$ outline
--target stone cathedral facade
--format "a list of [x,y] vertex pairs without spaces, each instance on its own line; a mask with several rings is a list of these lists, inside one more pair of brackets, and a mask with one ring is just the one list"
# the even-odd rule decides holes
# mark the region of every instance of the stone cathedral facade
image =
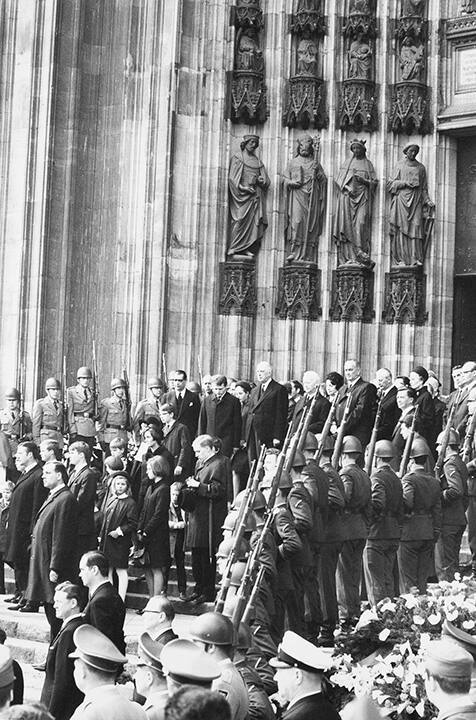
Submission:
[[[163,356],[169,368],[182,367],[196,379],[200,370],[251,379],[258,361],[269,358],[279,379],[298,377],[306,369],[341,370],[346,356],[360,357],[367,379],[382,365],[407,374],[415,361],[437,371],[448,390],[451,363],[476,357],[476,5],[468,0],[3,0],[0,6],[0,376],[4,385],[13,384],[20,363],[26,366],[27,401],[40,395],[45,377],[59,375],[65,354],[70,382],[77,366],[90,363],[92,340],[96,342],[102,392],[125,361],[135,396],[144,390],[146,376],[161,372]],[[412,245],[398,219],[402,214],[419,228]],[[409,159],[406,148],[417,145],[417,159]]]

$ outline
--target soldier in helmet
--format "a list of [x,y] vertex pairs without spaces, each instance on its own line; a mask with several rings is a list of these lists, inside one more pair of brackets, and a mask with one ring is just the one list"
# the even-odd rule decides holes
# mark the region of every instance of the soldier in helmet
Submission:
[[52,377],[47,380],[45,386],[46,396],[36,401],[33,407],[33,439],[38,445],[45,440],[55,440],[61,449],[63,447],[64,439],[64,435],[68,432],[66,419],[64,416],[63,404],[61,400],[61,383],[57,379]]
[[220,677],[213,681],[212,688],[224,695],[230,706],[232,720],[244,720],[248,715],[249,702],[246,686],[239,672],[233,663],[234,647],[234,628],[230,619],[218,612],[207,612],[195,618],[191,626],[190,633],[192,641],[218,661],[221,672]]
[[102,400],[99,406],[99,430],[98,435],[101,446],[106,454],[110,454],[109,444],[114,438],[119,437],[126,441],[128,440],[128,431],[131,430],[129,409],[126,397],[127,385],[124,379],[120,378],[114,378],[111,382],[111,396]]
[[82,441],[87,443],[92,450],[96,442],[95,411],[95,402],[93,392],[91,386],[93,376],[90,368],[83,366],[77,370],[77,385],[67,389],[68,418],[68,424],[71,442]]
[[383,439],[376,442],[374,454],[374,467],[371,477],[372,492],[371,496],[372,514],[367,543],[364,553],[364,572],[368,596],[371,603],[375,605],[385,597],[392,597],[394,593],[394,580],[393,571],[400,539],[400,529],[403,518],[403,496],[401,482],[391,467],[394,451],[391,441]]
[[263,682],[258,672],[248,658],[246,654],[252,645],[252,636],[250,628],[243,621],[239,626],[234,658],[234,663],[246,686],[248,694],[249,708],[248,712],[250,720],[274,720],[274,712],[265,690]]
[[136,445],[139,445],[142,439],[142,433],[147,427],[146,418],[155,417],[160,421],[160,410],[161,398],[165,391],[164,382],[157,376],[153,376],[148,379],[147,386],[149,390],[148,396],[144,399],[138,402],[133,414],[132,422],[134,438]]
[[342,467],[340,473],[344,488],[345,503],[344,516],[344,537],[337,568],[337,595],[342,629],[347,630],[353,626],[360,615],[360,587],[363,550],[365,546],[368,532],[367,528],[370,512],[371,488],[370,478],[365,471],[361,469],[357,463],[362,453],[362,446],[360,441],[357,437],[349,435],[344,438],[342,446]]
[[0,428],[5,434],[9,442],[11,452],[14,457],[20,441],[32,440],[32,423],[31,416],[25,411],[20,409],[20,405],[21,397],[18,388],[9,388],[5,394],[7,402],[7,406],[0,411]]
[[407,473],[402,479],[403,495],[405,516],[402,528],[401,539],[398,554],[400,589],[400,593],[407,593],[413,587],[417,587],[421,593],[425,593],[427,580],[431,573],[433,557],[434,544],[438,538],[441,530],[441,492],[439,483],[434,476],[425,471],[425,465],[427,458],[428,447],[424,439],[418,439],[413,442],[410,452],[410,459]]
[[[441,488],[442,516],[441,533],[435,548],[435,567],[438,580],[453,581],[455,572],[459,571],[459,555],[462,537],[466,524],[466,510],[468,506],[468,469],[459,454],[459,433],[451,427],[449,433],[449,440],[444,455],[443,471],[440,481]],[[441,432],[437,438],[436,444],[438,453],[442,452],[442,445],[445,440],[445,433]]]

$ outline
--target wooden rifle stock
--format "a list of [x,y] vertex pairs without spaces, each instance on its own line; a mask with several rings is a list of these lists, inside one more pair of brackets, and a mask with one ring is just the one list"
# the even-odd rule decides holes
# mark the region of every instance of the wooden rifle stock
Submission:
[[308,408],[303,411],[303,415],[306,415],[305,420],[301,428],[297,446],[298,450],[302,451],[305,444],[306,438],[309,431],[309,427],[311,423],[312,417],[317,401],[319,394],[319,389],[316,387],[316,391]]
[[461,390],[459,390],[449,414],[443,434],[442,443],[441,441],[440,449],[434,469],[434,473],[437,480],[440,480],[444,464],[447,447],[448,447],[453,420],[457,405],[461,396]]
[[471,453],[474,435],[476,430],[476,408],[471,417],[471,420],[468,419],[468,421],[464,439],[462,454],[462,458],[463,462],[468,463],[471,459]]
[[122,375],[125,383],[125,389],[126,411],[127,411],[126,418],[126,428],[131,431],[132,431],[131,401],[130,394],[130,386],[128,374],[125,362],[124,360],[123,365]]
[[367,456],[365,466],[365,471],[370,477],[372,466],[373,460],[379,427],[381,421],[382,409],[383,393],[379,399],[376,415],[373,427],[369,444],[367,450]]
[[340,459],[342,445],[346,429],[347,420],[350,413],[350,406],[352,398],[352,392],[349,391],[344,411],[342,420],[338,430],[336,441],[332,457],[332,466],[336,469],[338,469],[339,457]]
[[335,418],[336,409],[337,407],[338,393],[336,392],[329,410],[329,412],[322,431],[321,436],[318,447],[313,459],[319,462],[322,456],[324,450],[325,442],[330,433],[330,429]]
[[415,432],[415,426],[419,410],[418,404],[415,409],[409,434],[406,441],[400,464],[398,475],[401,480],[405,475],[414,438]]

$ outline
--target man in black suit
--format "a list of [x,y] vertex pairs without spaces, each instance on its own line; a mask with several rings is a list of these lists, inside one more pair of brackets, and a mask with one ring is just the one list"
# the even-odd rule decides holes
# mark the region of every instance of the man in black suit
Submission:
[[251,391],[250,398],[251,427],[250,429],[249,448],[251,459],[259,456],[259,449],[262,443],[269,448],[278,448],[283,442],[286,434],[288,406],[288,396],[285,387],[272,378],[272,368],[268,362],[261,362],[257,367],[256,373],[259,385]]
[[321,433],[330,410],[330,404],[329,400],[320,394],[319,389],[320,378],[317,372],[313,371],[306,371],[303,375],[302,382],[305,393],[297,402],[294,409],[292,421],[293,431],[297,430],[303,411],[309,407],[317,392],[317,398],[313,410],[310,424],[308,430],[314,434]]
[[[43,484],[39,450],[35,443],[28,441],[18,445],[15,461],[17,469],[22,473],[12,490],[10,505],[5,556],[5,561],[14,568],[16,588],[15,595],[9,601],[15,603],[8,609],[17,610],[26,605],[24,595],[27,586],[30,551],[30,538],[34,519],[38,510],[45,500],[48,493]],[[38,606],[29,605],[28,611],[37,611]]]
[[377,394],[375,386],[371,383],[364,381],[361,376],[361,368],[359,362],[355,359],[350,359],[345,362],[344,371],[346,383],[339,392],[339,398],[337,402],[336,417],[336,426],[341,425],[349,395],[351,393],[350,410],[347,419],[345,431],[345,435],[351,435],[358,438],[364,451],[370,439],[375,417]]
[[416,397],[415,404],[418,408],[418,421],[420,429],[419,431],[426,441],[432,452],[434,452],[435,446],[435,408],[433,399],[425,384],[429,376],[427,370],[421,366],[417,366],[410,372],[410,386],[416,393]]
[[283,720],[340,720],[340,716],[322,692],[323,672],[330,667],[330,657],[322,650],[292,631],[286,631],[279,646],[277,656],[270,659],[269,664],[276,669],[275,679],[278,686],[279,699],[284,701],[288,704],[281,716]]
[[82,600],[83,596],[82,588],[67,581],[56,586],[54,597],[54,609],[57,617],[62,623],[60,630],[49,647],[45,669],[46,673],[40,700],[54,717],[63,720],[69,720],[76,708],[80,705],[84,698],[83,694],[76,686],[73,675],[74,662],[69,656],[76,648],[73,638],[75,630],[85,622],[82,612],[83,606]]
[[32,536],[28,583],[25,595],[29,603],[36,605],[43,602],[45,613],[50,626],[51,640],[56,636],[60,625],[54,611],[53,604],[56,583],[74,579],[77,573],[76,558],[76,550],[78,534],[78,504],[66,484],[68,478],[65,466],[58,462],[48,462],[43,469],[43,483],[49,494],[36,515]]
[[99,630],[110,639],[121,653],[125,653],[125,644],[123,628],[126,610],[124,602],[108,579],[109,569],[109,563],[105,555],[99,551],[89,551],[82,556],[79,565],[80,577],[84,585],[89,591],[89,599],[84,611],[84,622],[91,625]]
[[89,445],[83,441],[76,441],[69,446],[69,460],[73,469],[69,477],[68,486],[78,504],[78,521],[77,564],[79,563],[79,559],[84,553],[97,547],[97,537],[94,520],[94,511],[98,476],[97,472],[89,466],[91,451]]
[[159,595],[150,598],[142,613],[142,618],[144,629],[154,641],[158,642],[164,645],[178,637],[172,628],[172,623],[175,616],[173,605],[167,597]]
[[187,375],[185,371],[181,370],[177,370],[174,374],[172,381],[173,383],[173,389],[168,392],[162,397],[161,402],[170,404],[174,408],[176,420],[180,423],[186,425],[190,433],[190,437],[192,441],[197,436],[197,429],[200,410],[200,399],[198,394],[192,392],[186,388],[187,380]]
[[381,368],[376,372],[377,389],[380,405],[380,419],[377,436],[377,440],[392,440],[393,433],[399,417],[401,414],[396,401],[397,389],[393,383],[392,374],[390,370],[386,368]]
[[229,457],[240,447],[242,417],[241,416],[241,406],[239,400],[227,391],[227,378],[222,375],[215,375],[212,380],[212,395],[205,396],[200,412],[198,428],[198,435],[207,434],[220,439],[222,443],[222,453]]

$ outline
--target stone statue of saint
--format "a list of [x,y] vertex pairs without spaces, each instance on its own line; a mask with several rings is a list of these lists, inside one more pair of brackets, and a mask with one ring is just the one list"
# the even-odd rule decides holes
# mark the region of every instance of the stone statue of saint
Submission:
[[297,65],[297,75],[316,76],[317,74],[317,59],[318,49],[316,44],[312,40],[302,39],[297,48],[297,56],[298,60]]
[[400,57],[399,61],[401,70],[401,76],[402,80],[416,80],[420,79],[423,69],[423,45],[415,46],[410,37],[406,37],[403,42],[400,52]]
[[390,214],[391,266],[422,266],[427,246],[430,239],[433,226],[433,212],[434,204],[430,199],[428,194],[426,168],[415,159],[419,151],[419,146],[415,144],[409,144],[403,149],[404,158],[397,165],[393,174],[387,185],[391,197]]
[[334,240],[337,245],[339,266],[345,264],[359,265],[370,268],[374,265],[370,258],[370,241],[373,195],[377,182],[375,170],[371,162],[367,159],[365,141],[356,139],[351,142],[350,148],[353,155],[340,170],[336,182],[339,191],[334,230]]
[[358,38],[351,43],[348,54],[349,62],[349,78],[364,79],[371,79],[372,51],[370,46],[363,38],[363,34],[359,33]]
[[285,222],[285,237],[288,262],[297,261],[317,262],[318,239],[322,231],[326,203],[327,187],[327,179],[323,169],[318,160],[318,140],[314,141],[310,135],[306,135],[298,140],[296,155],[286,169],[283,182],[286,193]]
[[236,55],[236,70],[248,70],[254,72],[262,72],[264,69],[264,60],[262,51],[260,50],[258,42],[254,35],[254,30],[248,30],[241,35],[238,41],[238,47]]
[[255,152],[259,144],[259,137],[255,135],[245,135],[240,145],[240,151],[233,155],[230,162],[229,175],[230,231],[230,239],[227,256],[241,255],[252,257],[256,254],[268,223],[266,213],[265,194],[270,182],[265,167]]

